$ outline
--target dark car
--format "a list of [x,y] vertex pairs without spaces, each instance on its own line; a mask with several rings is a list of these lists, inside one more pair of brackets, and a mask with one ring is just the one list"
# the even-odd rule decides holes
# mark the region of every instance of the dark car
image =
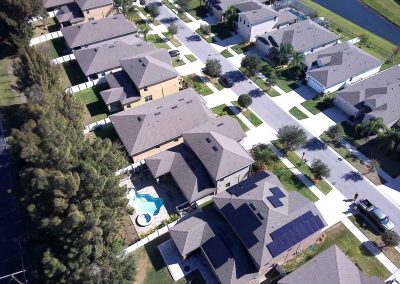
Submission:
[[201,41],[201,37],[197,34],[194,34],[191,38],[193,39],[191,40],[197,41]]
[[226,75],[222,75],[219,79],[220,83],[224,86],[228,88],[232,87],[234,85],[234,81],[231,79]]
[[180,51],[178,50],[170,50],[169,53],[171,57],[176,57],[180,55]]

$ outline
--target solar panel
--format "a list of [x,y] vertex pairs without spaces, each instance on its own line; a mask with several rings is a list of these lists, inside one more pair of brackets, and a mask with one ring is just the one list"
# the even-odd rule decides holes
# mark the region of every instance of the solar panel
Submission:
[[273,208],[277,208],[280,207],[284,205],[280,200],[278,197],[274,196],[270,196],[266,198],[268,199],[268,201],[275,207]]
[[231,258],[231,254],[224,243],[219,237],[215,236],[204,243],[202,246],[203,249],[211,263],[214,268],[216,269],[223,265],[225,263]]
[[274,195],[275,196],[279,198],[282,198],[286,196],[281,190],[279,187],[272,187],[274,188],[270,188],[270,190]]
[[308,211],[302,215],[278,229],[271,233],[270,235],[273,240],[267,247],[273,257],[277,256],[288,249],[324,227],[323,223],[319,216],[314,216],[312,212]]

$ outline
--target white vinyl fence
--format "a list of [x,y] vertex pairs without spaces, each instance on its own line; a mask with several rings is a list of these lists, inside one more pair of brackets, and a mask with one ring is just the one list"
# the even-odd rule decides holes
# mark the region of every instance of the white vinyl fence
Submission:
[[30,46],[33,46],[50,40],[61,37],[64,35],[60,32],[62,31],[57,31],[55,32],[54,32],[42,35],[31,39],[30,44]]
[[74,54],[67,54],[69,55],[62,56],[51,60],[51,63],[54,64],[61,64],[69,61],[74,60],[76,59]]
[[104,127],[107,124],[111,123],[110,119],[108,117],[102,120],[97,121],[91,124],[85,126],[84,133],[85,134],[86,134],[100,127]]
[[76,93],[83,90],[93,87],[93,86],[102,84],[106,83],[105,77],[102,77],[102,78],[91,80],[87,82],[67,88],[66,91],[66,92],[71,94]]

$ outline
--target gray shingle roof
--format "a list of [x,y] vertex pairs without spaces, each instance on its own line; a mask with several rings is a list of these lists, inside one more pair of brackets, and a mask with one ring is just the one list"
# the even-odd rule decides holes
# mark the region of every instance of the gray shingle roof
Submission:
[[84,21],[84,16],[82,12],[76,3],[68,3],[68,4],[61,6],[56,16],[58,22],[61,23],[67,22],[74,23]]
[[69,47],[73,49],[78,47],[85,46],[104,41],[110,39],[115,38],[129,34],[137,33],[137,28],[132,22],[128,20],[121,14],[104,18],[99,20],[95,20],[82,24],[69,26],[60,29]]
[[123,69],[128,75],[134,83],[138,89],[149,86],[157,84],[175,78],[179,75],[171,65],[171,58],[167,50],[163,49],[158,49],[142,55],[138,55],[134,57],[126,59],[121,61],[121,65]]
[[170,173],[176,183],[188,201],[192,203],[214,192],[215,187],[204,166],[191,149],[183,144],[174,147],[146,159],[145,160],[148,167],[154,178],[157,178],[167,173]]
[[237,4],[234,5],[234,6],[238,11],[239,12],[244,12],[256,10],[261,8],[261,6],[260,2],[256,1],[247,1],[245,2],[241,2]]
[[121,60],[124,59],[141,54],[143,54],[155,50],[155,46],[153,44],[141,41],[140,43],[130,44],[122,42],[118,42],[110,44],[106,44],[101,46],[90,48],[86,48],[73,51],[76,59],[84,74],[88,76],[110,70],[115,69],[121,66]]
[[[306,65],[310,67],[307,72],[307,75],[325,87],[330,87],[342,82],[350,78],[361,74],[367,71],[382,65],[383,62],[355,46],[347,42],[343,42],[323,49],[307,55],[304,61]],[[321,63],[322,63],[320,68],[317,64],[317,59]]]
[[113,4],[113,0],[75,0],[75,1],[83,11],[101,7]]
[[183,134],[184,141],[194,152],[204,165],[212,179],[215,183],[219,180],[252,164],[254,161],[246,150],[235,140],[221,134],[216,131],[190,131]]
[[48,9],[61,6],[66,4],[74,2],[74,0],[44,0],[43,2],[44,8]]
[[216,9],[221,11],[224,12],[231,6],[235,6],[237,4],[245,2],[249,2],[250,1],[236,0],[209,0],[208,3]]
[[190,88],[164,98],[150,102],[132,109],[129,109],[110,116],[110,119],[126,150],[131,156],[148,150],[161,144],[180,137],[182,133],[211,119],[214,119],[214,115],[207,107],[204,101],[194,90]]
[[291,23],[293,23],[298,20],[297,16],[289,12],[283,12],[279,14],[278,19],[276,26],[277,27]]
[[385,123],[389,124],[400,119],[400,66],[394,66],[353,85],[345,87],[343,90],[337,92],[337,97],[343,100],[357,108],[364,106],[364,101],[374,108],[367,115],[374,117],[382,117]]
[[261,6],[257,9],[251,10],[239,13],[239,15],[245,19],[250,25],[256,25],[262,23],[263,23],[272,19],[279,16],[279,13],[271,8],[267,6],[263,5]]
[[105,78],[110,88],[99,93],[105,103],[106,104],[110,104],[118,101],[123,105],[136,101],[140,100],[140,96],[136,88],[132,82],[127,74],[123,71],[118,71],[118,72],[107,74]]
[[264,34],[258,37],[275,47],[279,47],[281,43],[290,43],[296,51],[300,52],[304,52],[308,51],[312,49],[334,41],[339,39],[339,36],[321,26],[310,20],[305,20]]
[[[276,176],[268,172],[261,172],[228,189],[227,191],[219,193],[213,198],[216,205],[241,239],[258,267],[262,267],[271,261],[274,257],[266,246],[274,241],[270,234],[309,211],[315,216],[321,215],[314,204],[297,192],[287,192],[283,187]],[[279,200],[284,204],[280,207],[275,208],[267,198],[273,195],[270,189],[277,187],[286,195]],[[252,213],[248,214],[242,215],[248,211]],[[230,214],[225,213],[229,208]]]
[[315,282],[318,278],[318,283],[331,284],[383,284],[384,282],[375,277],[370,277],[358,269],[356,265],[335,245],[333,245],[291,273],[277,282],[280,284],[316,283]]
[[220,282],[224,284],[228,283],[231,284],[246,283],[257,276],[257,270],[254,265],[241,242],[220,214],[213,208],[197,213],[188,218],[183,218],[180,222],[170,229],[171,236],[178,249],[183,256],[199,248],[203,251]]

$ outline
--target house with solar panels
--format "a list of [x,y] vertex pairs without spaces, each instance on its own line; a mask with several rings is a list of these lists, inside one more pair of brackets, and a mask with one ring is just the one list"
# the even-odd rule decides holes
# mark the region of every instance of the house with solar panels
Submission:
[[282,264],[310,245],[316,242],[326,224],[315,204],[296,192],[287,192],[275,175],[269,172],[261,172],[214,196],[214,207],[200,212],[183,219],[170,229],[170,234],[179,254],[184,258],[195,253],[200,253],[206,260],[220,283],[259,283],[264,280],[266,273],[277,264]]

